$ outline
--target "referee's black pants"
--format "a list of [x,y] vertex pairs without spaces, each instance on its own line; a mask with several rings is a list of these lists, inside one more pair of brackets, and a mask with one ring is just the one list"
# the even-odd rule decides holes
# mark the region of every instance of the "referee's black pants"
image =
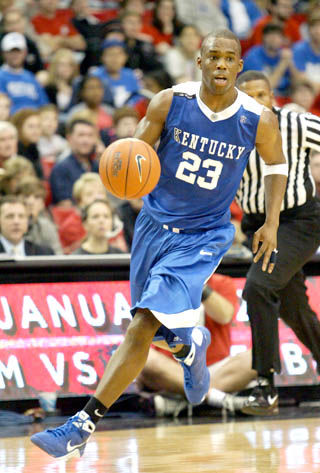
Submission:
[[[268,377],[273,371],[280,372],[281,368],[279,350],[278,317],[282,318],[287,325],[292,329],[300,341],[309,349],[318,365],[320,371],[320,323],[316,315],[309,305],[302,267],[312,256],[320,245],[320,203],[311,200],[304,205],[281,213],[278,234],[278,253],[275,268],[271,274],[261,271],[262,261],[252,264],[248,272],[243,297],[247,302],[247,309],[252,331],[253,367],[259,375]],[[254,232],[264,223],[264,216],[256,214],[245,214],[242,223],[242,228],[251,244]]]

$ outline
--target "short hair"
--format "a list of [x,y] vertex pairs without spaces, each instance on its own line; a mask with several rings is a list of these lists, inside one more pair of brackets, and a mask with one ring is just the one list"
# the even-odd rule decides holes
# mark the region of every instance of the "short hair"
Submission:
[[110,210],[113,217],[114,214],[113,207],[108,199],[96,199],[88,204],[81,212],[81,216],[82,222],[85,222],[87,220],[90,208],[97,203],[100,203],[105,204]]
[[66,127],[66,134],[68,135],[72,134],[75,128],[78,124],[81,124],[89,126],[93,128],[95,128],[95,126],[93,122],[89,120],[80,118],[75,118],[68,123]]
[[115,110],[113,117],[113,121],[115,126],[117,126],[117,125],[122,118],[127,117],[129,117],[136,118],[138,122],[139,120],[139,115],[137,111],[133,108],[132,107],[124,106],[125,107],[121,107]]
[[236,87],[240,87],[243,83],[258,80],[263,80],[268,86],[271,90],[271,85],[269,80],[268,78],[263,72],[254,70],[249,70],[239,75],[236,81]]
[[53,112],[57,114],[59,113],[58,108],[55,104],[49,104],[41,106],[38,110],[40,114],[44,112]]
[[237,44],[240,57],[241,57],[241,52],[242,50],[240,42],[238,37],[230,30],[226,28],[222,28],[224,29],[220,29],[211,32],[205,36],[202,42],[200,52],[202,56],[203,52],[203,51],[209,39],[213,37],[214,38],[222,38],[234,40]]
[[274,32],[280,33],[284,36],[284,32],[283,27],[276,23],[268,23],[263,27],[262,32],[262,37],[267,35],[271,33],[276,33]]
[[0,121],[0,134],[5,131],[11,131],[17,136],[18,136],[18,132],[16,127],[11,123],[7,121]]
[[23,205],[26,209],[26,205],[23,200],[19,196],[15,195],[7,195],[0,198],[0,215],[3,205],[8,204],[14,204],[19,203]]
[[14,156],[4,161],[3,166],[3,168],[7,174],[10,178],[22,172],[28,172],[31,174],[35,175],[35,170],[33,165],[31,161],[26,158],[22,156]]
[[46,195],[46,190],[41,180],[36,177],[30,176],[25,176],[19,183],[16,189],[15,194],[17,195],[21,195],[25,197],[27,197],[31,195],[34,195],[41,196],[41,198],[45,199]]
[[100,177],[98,173],[91,172],[87,172],[83,174],[76,181],[73,185],[72,192],[72,196],[76,203],[79,203],[81,199],[81,195],[83,191],[85,185],[89,183],[100,183],[102,186],[102,182]]

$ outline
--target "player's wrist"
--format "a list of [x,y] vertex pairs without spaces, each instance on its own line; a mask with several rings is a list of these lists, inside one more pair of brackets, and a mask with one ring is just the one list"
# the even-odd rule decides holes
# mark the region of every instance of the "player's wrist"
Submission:
[[206,301],[213,292],[213,290],[206,284],[203,289],[202,293],[201,300],[202,303]]

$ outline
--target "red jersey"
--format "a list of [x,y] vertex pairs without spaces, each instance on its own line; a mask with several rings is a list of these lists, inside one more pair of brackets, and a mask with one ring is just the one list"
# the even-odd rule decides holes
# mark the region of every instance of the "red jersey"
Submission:
[[57,10],[54,18],[49,18],[40,14],[34,16],[31,21],[34,27],[37,34],[41,35],[46,33],[54,36],[71,36],[78,35],[79,33],[72,24],[71,19],[74,16],[72,11],[67,9],[60,9]]

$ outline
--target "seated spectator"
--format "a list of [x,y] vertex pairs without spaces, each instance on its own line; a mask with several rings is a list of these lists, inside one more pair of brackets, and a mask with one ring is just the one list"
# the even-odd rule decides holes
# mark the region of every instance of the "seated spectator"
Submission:
[[320,199],[320,152],[313,151],[310,157],[310,167],[313,178],[315,182],[316,188],[316,194],[318,199]]
[[304,112],[309,112],[314,113],[312,112],[314,101],[315,103],[316,96],[315,92],[310,82],[304,81],[300,81],[293,84],[291,88],[290,97],[291,102],[283,106],[289,108],[293,111]]
[[39,111],[34,109],[24,108],[19,111],[12,116],[11,120],[17,129],[18,133],[18,153],[26,158],[31,162],[35,169],[36,173],[39,178],[43,178],[43,171],[39,153],[37,145],[41,135],[40,118]]
[[191,81],[197,81],[201,79],[201,72],[197,65],[196,59],[199,54],[199,50],[201,37],[195,26],[187,25],[182,28],[178,40],[178,44],[167,51],[162,58],[165,69],[176,82]]
[[77,51],[85,50],[85,41],[72,24],[71,19],[73,15],[71,10],[58,9],[59,0],[38,0],[37,4],[38,8],[38,13],[31,19],[34,29],[38,36],[38,43],[41,48],[43,56],[48,60],[54,52],[61,48],[66,48]]
[[112,246],[109,241],[109,234],[111,233],[113,226],[113,213],[109,201],[104,199],[98,199],[100,200],[95,200],[84,208],[82,214],[82,221],[86,231],[86,236],[80,247],[72,253],[74,254],[83,255],[106,254],[123,253],[120,249]]
[[[82,223],[81,216],[83,209],[95,200],[102,200],[106,199],[117,206],[119,200],[108,193],[101,180],[99,174],[87,172],[83,174],[74,184],[72,194],[75,205],[59,226],[59,236],[65,253],[68,254],[80,246],[82,239],[86,236],[86,231]],[[111,244],[125,252],[127,251],[127,247],[123,233],[123,223],[115,213],[113,219],[113,227],[109,237]]]
[[0,168],[3,167],[5,161],[12,157],[17,155],[18,143],[18,133],[16,127],[12,124],[8,122],[4,121],[0,121]]
[[59,121],[65,122],[64,114],[70,109],[73,93],[73,87],[74,81],[78,75],[79,71],[78,65],[72,52],[67,49],[60,49],[53,55],[48,68],[48,76],[46,80],[45,90],[51,103],[57,106],[59,111]]
[[151,25],[147,24],[143,24],[142,29],[142,33],[149,35],[153,43],[158,54],[162,55],[170,49],[170,47],[174,45],[175,39],[179,35],[184,24],[177,19],[175,6],[175,2],[172,0],[157,0],[155,3],[154,13]]
[[50,177],[50,181],[53,203],[69,207],[73,206],[72,197],[72,188],[75,181],[84,173],[90,171],[98,172],[98,162],[95,158],[95,150],[98,140],[97,132],[93,123],[87,120],[82,120],[79,119],[71,121],[67,128],[67,138],[72,153],[62,161],[56,164],[53,168]]
[[[202,293],[203,314],[201,324],[205,325],[212,334],[212,339],[207,351],[207,364],[210,374],[210,388],[205,400],[208,405],[223,407],[231,411],[244,407],[248,398],[233,396],[220,391],[216,387],[216,373],[222,361],[226,361],[230,355],[231,337],[231,323],[237,307],[237,297],[232,278],[214,273],[209,280]],[[151,347],[146,364],[137,379],[140,388],[169,396],[173,394],[179,395],[185,400],[183,373],[182,367],[173,357],[171,353]],[[239,387],[239,379],[242,389],[257,375],[250,369],[249,362],[239,366],[237,375],[229,387],[231,392]],[[166,403],[166,398],[158,397],[154,399],[157,415],[171,415],[181,404],[178,400],[171,403]],[[170,410],[163,408],[169,404]],[[219,384],[219,388],[227,386]],[[184,401],[181,406],[187,406]]]
[[205,36],[214,30],[227,27],[228,25],[227,20],[222,11],[219,4],[221,2],[217,2],[210,0],[175,0],[175,3],[177,11],[177,16],[180,21],[185,24],[191,24],[195,26],[199,32],[201,36]]
[[263,44],[255,46],[249,50],[243,58],[244,62],[243,72],[249,70],[263,71],[269,79],[271,86],[275,91],[276,97],[289,97],[291,81],[300,79],[300,75],[293,63],[292,53],[291,49],[285,47],[284,37],[282,27],[276,24],[268,23],[263,30]]
[[120,16],[121,25],[124,31],[127,54],[127,59],[126,66],[129,68],[140,72],[140,74],[154,70],[163,69],[162,63],[160,61],[153,45],[150,41],[144,41],[139,38],[142,26],[142,21],[141,16],[137,11],[125,10]]
[[50,158],[54,163],[57,159],[62,153],[69,151],[69,146],[67,140],[57,133],[58,125],[58,110],[56,106],[52,104],[43,106],[39,110],[41,135],[38,141],[37,147],[38,147],[40,158]]
[[139,114],[134,108],[130,107],[121,107],[115,111],[113,117],[114,127],[108,130],[103,130],[101,134],[102,139],[106,147],[114,140],[124,138],[133,137],[139,121]]
[[295,44],[293,48],[293,61],[298,70],[302,72],[305,79],[310,82],[314,88],[316,93],[320,95],[320,14],[319,7],[311,12],[308,18],[308,31],[309,39]]
[[35,171],[33,166],[31,162],[27,159],[23,157],[19,156],[13,156],[6,160],[3,165],[2,172],[0,175],[0,195],[8,195],[15,194],[18,185],[22,178],[29,176],[35,177]]
[[3,93],[0,92],[0,121],[5,121],[9,120],[10,114],[11,105],[11,101],[7,94]]
[[30,241],[39,245],[52,248],[55,254],[62,254],[62,249],[57,230],[55,225],[45,212],[45,204],[46,190],[42,182],[38,178],[29,176],[21,179],[18,184],[15,194],[20,197],[26,206],[29,219],[29,223],[27,232],[25,235],[26,240]]
[[43,88],[32,73],[23,68],[23,66],[27,53],[27,44],[24,36],[19,33],[8,33],[3,38],[1,42],[1,48],[4,64],[0,68],[0,92],[4,92],[10,97],[12,104],[11,109],[11,113],[15,113],[22,108],[32,107],[37,108],[48,103],[48,98]]
[[38,245],[25,239],[24,235],[25,235],[28,229],[28,215],[26,206],[20,198],[16,196],[5,196],[0,201],[0,253],[5,253],[14,256],[20,256],[53,255],[54,253],[52,249],[48,247]]
[[[101,59],[103,65],[92,69],[90,74],[101,79],[101,80],[108,92],[111,90],[113,103],[112,105],[117,108],[127,104],[132,105],[141,99],[139,92],[141,86],[134,72],[129,68],[124,67],[128,57],[125,43],[115,40],[107,40],[102,43],[103,50]],[[107,102],[109,96],[105,96],[103,101]]]
[[103,103],[104,93],[104,88],[102,80],[96,76],[84,76],[79,85],[78,94],[80,103],[71,108],[68,114],[67,121],[71,120],[74,114],[84,109],[87,109],[91,111],[95,123],[98,129],[102,130],[106,128],[110,128],[113,124],[112,114],[112,108]]
[[296,42],[301,40],[300,25],[294,16],[294,0],[270,0],[268,3],[269,14],[263,16],[256,22],[249,42],[250,46],[262,44],[263,40],[263,30],[266,25],[270,23],[277,24],[282,28],[285,39],[285,44],[287,47]]
[[134,231],[135,223],[137,217],[143,205],[143,201],[140,197],[139,199],[131,199],[126,201],[122,201],[118,207],[117,206],[117,211],[124,225],[123,230],[125,239],[129,252],[131,252],[131,249]]
[[[16,8],[12,8],[5,13],[3,17],[3,30],[5,34],[7,33],[16,32],[21,34],[25,36],[27,50],[28,52],[24,60],[24,68],[35,74],[44,69],[43,62],[39,52],[38,47],[35,41],[28,36],[27,31],[27,20],[23,13],[22,9]],[[4,35],[0,35],[0,42],[3,36]]]
[[118,16],[122,14],[123,12],[127,11],[131,11],[139,14],[141,18],[142,24],[146,25],[151,23],[153,17],[154,9],[153,1],[150,2],[146,0],[121,0],[121,9],[119,12]]

